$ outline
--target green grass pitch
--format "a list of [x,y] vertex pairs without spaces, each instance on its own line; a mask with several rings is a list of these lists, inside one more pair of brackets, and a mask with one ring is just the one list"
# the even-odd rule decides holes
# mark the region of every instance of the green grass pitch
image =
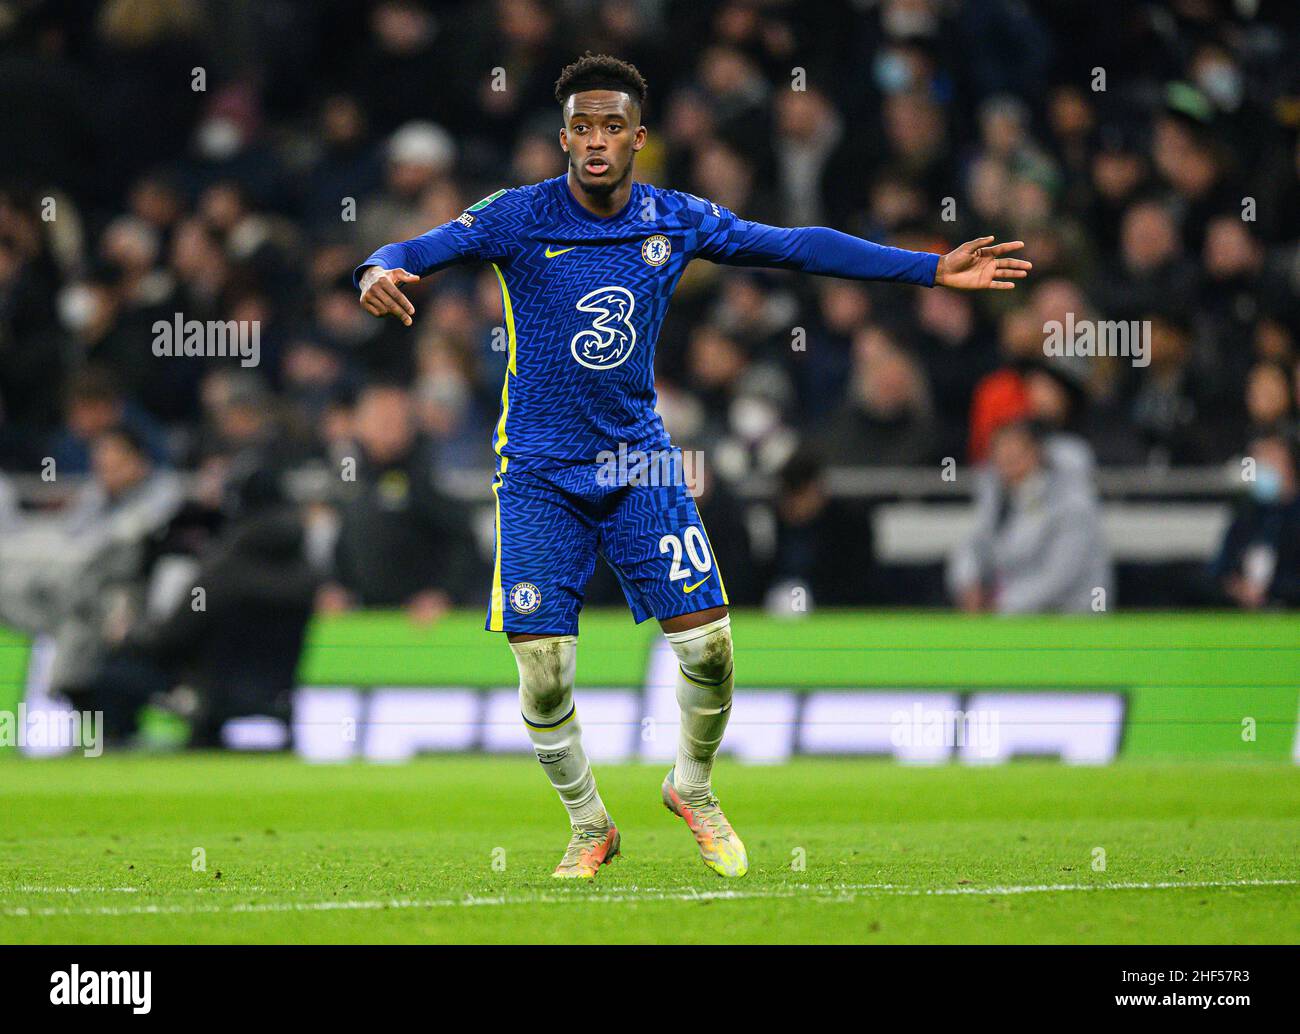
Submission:
[[624,855],[590,884],[549,879],[567,836],[563,811],[531,759],[478,757],[426,759],[405,765],[314,766],[290,758],[190,755],[0,762],[0,940],[7,943],[232,942],[1025,942],[1294,943],[1300,930],[1300,768],[1286,763],[1231,764],[1128,762],[1091,769],[1028,761],[1003,766],[914,768],[874,761],[804,760],[773,768],[721,762],[714,783],[750,851],[751,871],[742,881],[723,881],[702,866],[684,826],[658,803],[661,769],[635,765],[600,767],[601,792],[623,832]]

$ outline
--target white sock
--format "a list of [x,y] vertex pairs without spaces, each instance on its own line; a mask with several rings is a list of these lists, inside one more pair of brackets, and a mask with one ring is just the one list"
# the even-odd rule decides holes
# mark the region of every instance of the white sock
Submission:
[[711,771],[730,715],[734,680],[733,655],[729,616],[684,632],[665,633],[679,661],[677,695],[681,716],[677,755],[673,781],[679,793],[686,801],[703,801],[711,794]]
[[605,807],[597,791],[594,776],[581,742],[581,728],[573,701],[577,640],[575,636],[559,636],[511,644],[520,674],[519,690],[521,711],[538,759],[569,814],[572,825],[589,829],[605,829],[610,824]]

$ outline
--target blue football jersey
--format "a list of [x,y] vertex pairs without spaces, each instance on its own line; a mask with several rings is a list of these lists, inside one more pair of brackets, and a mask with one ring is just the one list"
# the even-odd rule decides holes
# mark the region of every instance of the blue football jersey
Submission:
[[412,240],[379,248],[357,268],[357,279],[366,267],[402,268],[422,276],[457,262],[478,260],[492,264],[501,286],[509,356],[494,439],[500,469],[537,469],[596,459],[603,452],[667,445],[663,425],[655,410],[654,348],[671,296],[688,262],[696,257],[729,264],[797,269],[837,276],[932,285],[939,256],[885,247],[824,228],[777,228],[743,220],[719,205],[685,193],[636,182],[621,213],[601,218],[579,205],[562,175],[534,185],[499,191],[470,207],[460,217]]

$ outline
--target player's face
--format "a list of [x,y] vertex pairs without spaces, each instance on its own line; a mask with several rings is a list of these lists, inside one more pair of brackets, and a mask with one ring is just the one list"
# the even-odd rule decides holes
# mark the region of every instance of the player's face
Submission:
[[561,147],[568,153],[571,170],[579,186],[591,194],[609,194],[631,176],[634,155],[645,145],[646,131],[639,123],[639,112],[630,95],[617,91],[593,90],[570,95],[564,106],[565,125],[560,134]]

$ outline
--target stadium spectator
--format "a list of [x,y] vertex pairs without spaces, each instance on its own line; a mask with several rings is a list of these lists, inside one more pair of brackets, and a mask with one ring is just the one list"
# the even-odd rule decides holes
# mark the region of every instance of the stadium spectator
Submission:
[[302,464],[314,454],[314,442],[308,440],[299,413],[285,409],[256,371],[225,367],[215,369],[204,378],[201,388],[204,412],[204,424],[194,444],[194,458],[203,500],[211,509],[228,509],[228,492],[256,470],[282,471]]
[[781,91],[774,99],[774,150],[782,219],[786,225],[844,225],[865,202],[860,178],[855,172],[866,164],[861,139],[848,132],[840,115],[824,93],[816,88],[802,91]]
[[1149,164],[1131,131],[1120,125],[1110,124],[1099,130],[1096,149],[1092,152],[1090,166],[1090,195],[1086,206],[1081,210],[1086,224],[1093,234],[1094,245],[1102,255],[1116,256],[1121,250],[1124,216],[1136,198],[1144,192],[1149,181]]
[[422,338],[417,353],[417,378],[413,388],[418,428],[430,441],[436,470],[481,470],[492,458],[490,443],[479,431],[483,423],[483,408],[475,392],[472,358],[449,336],[436,332]]
[[1148,460],[1158,465],[1205,463],[1230,456],[1233,441],[1241,441],[1231,411],[1225,413],[1212,386],[1212,377],[1195,362],[1191,328],[1180,314],[1148,313],[1144,322],[1150,323],[1150,364],[1132,382],[1129,411],[1131,421],[1141,437]]
[[799,314],[798,299],[780,283],[770,280],[757,272],[726,278],[721,285],[718,300],[709,312],[708,319],[720,329],[744,342],[752,354],[759,358],[780,360],[790,349],[790,329]]
[[922,363],[933,394],[933,407],[940,437],[937,450],[944,456],[964,456],[967,449],[967,429],[965,415],[969,412],[976,384],[995,367],[996,347],[991,334],[968,298],[955,292],[932,291],[922,293],[917,303],[916,352]]
[[976,382],[972,392],[967,440],[968,459],[977,463],[987,458],[992,436],[999,427],[1028,413],[1029,399],[1022,372],[1026,363],[1042,358],[1044,333],[1041,323],[1029,307],[1010,309],[1000,317],[998,328],[998,350],[1002,365]]
[[1044,442],[1042,430],[1030,422],[1018,421],[1004,425],[993,436],[990,470],[983,474],[977,498],[974,530],[949,558],[948,589],[963,611],[1004,613],[1091,613],[1111,608],[1112,572],[1095,496],[1086,490],[1077,470],[1056,468]]
[[878,601],[880,592],[874,559],[870,514],[862,505],[829,496],[821,459],[805,449],[792,456],[780,471],[779,488],[774,507],[775,525],[775,547],[767,578],[766,607],[778,613],[800,613],[818,606],[863,605]]
[[84,689],[103,656],[110,628],[122,626],[141,610],[145,586],[145,565],[149,540],[162,531],[182,504],[182,490],[174,474],[154,470],[143,441],[127,428],[112,428],[97,436],[91,452],[92,478],[77,491],[67,513],[25,521],[15,533],[0,536],[0,619],[30,633],[53,636],[56,651],[50,681],[53,692],[74,693]]
[[1088,425],[1089,395],[1086,359],[1055,357],[1028,363],[1025,368],[1024,381],[1028,400],[1027,415],[1043,429],[1045,447],[1052,466],[1059,471],[1077,471],[1085,481],[1082,490],[1089,491],[1095,474],[1096,459],[1088,438],[1082,433]]
[[1175,218],[1167,206],[1155,200],[1139,201],[1127,208],[1121,220],[1118,264],[1098,277],[1095,293],[1098,304],[1109,318],[1123,320],[1141,319],[1153,311],[1181,311],[1191,302],[1196,283],[1196,267],[1186,258]]
[[1278,433],[1285,434],[1293,428],[1296,411],[1295,399],[1290,370],[1279,362],[1265,361],[1256,364],[1249,372],[1246,389],[1246,409],[1250,424],[1250,434],[1252,439]]
[[1241,195],[1235,195],[1227,183],[1223,140],[1214,134],[1210,98],[1205,92],[1187,88],[1184,83],[1170,83],[1165,90],[1170,110],[1155,120],[1152,150],[1154,168],[1169,188],[1168,199],[1182,214],[1180,229],[1181,250],[1189,254],[1199,253],[1204,243],[1208,223],[1214,214],[1240,207]]
[[[696,79],[706,98],[705,103],[713,110],[717,125],[717,136],[727,140],[762,140],[765,145],[770,135],[768,103],[771,87],[756,62],[741,49],[729,43],[710,45],[706,44],[699,55],[696,67]],[[704,151],[713,150],[707,144]]]
[[459,106],[460,96],[454,92],[457,76],[447,75],[446,90],[451,96],[439,96],[445,91],[429,89],[428,69],[443,63],[443,31],[439,19],[421,5],[403,0],[385,0],[367,9],[369,33],[363,33],[346,48],[348,64],[341,79],[357,96],[379,133],[387,134],[404,122],[429,116],[431,107],[437,106],[449,114]]
[[352,224],[344,221],[344,199],[371,196],[382,184],[382,167],[370,144],[367,114],[356,97],[345,93],[336,93],[327,98],[320,108],[318,150],[305,174],[301,200],[297,209],[310,232],[324,240],[347,240]]
[[339,532],[334,555],[333,581],[322,589],[321,605],[334,613],[355,606],[405,608],[413,620],[423,623],[435,621],[455,602],[474,600],[480,581],[468,528],[449,500],[438,492],[428,439],[417,431],[413,399],[404,387],[378,383],[363,390],[357,403],[355,421],[354,479],[344,474]]
[[717,471],[734,482],[752,473],[774,473],[789,457],[796,446],[793,433],[784,422],[793,396],[793,388],[784,370],[774,362],[754,360],[751,350],[736,337],[709,323],[695,329],[690,340],[690,382],[703,404],[704,429],[700,440],[716,450]]
[[[1198,288],[1196,305],[1204,313],[1204,325],[1214,341],[1249,341],[1266,308],[1275,305],[1290,290],[1284,274],[1281,278],[1268,267],[1265,249],[1238,214],[1216,216],[1207,226],[1202,261],[1204,273]],[[1243,381],[1245,368],[1254,357],[1252,348],[1226,349],[1216,356],[1225,380],[1234,387]]]
[[892,466],[919,465],[937,460],[938,433],[929,391],[921,366],[901,347],[889,332],[874,324],[861,331],[855,339],[848,397],[828,426],[823,450],[832,464]]
[[114,743],[127,743],[137,730],[140,707],[183,686],[185,693],[174,694],[170,705],[190,720],[190,747],[207,748],[222,746],[221,731],[227,720],[244,716],[268,716],[291,726],[291,696],[320,577],[305,555],[303,521],[270,471],[255,471],[232,490],[234,501],[229,522],[204,557],[193,580],[162,619],[141,621],[119,640],[79,694],[88,708],[103,711],[105,735]]
[[57,422],[58,399],[49,386],[61,382],[66,364],[64,336],[57,316],[60,280],[63,274],[56,261],[52,240],[38,218],[36,197],[0,190],[0,412],[13,424],[9,433],[28,442]]
[[387,169],[383,191],[367,205],[357,223],[359,241],[401,239],[427,230],[428,222],[422,217],[421,201],[424,194],[438,185],[451,171],[456,155],[456,145],[445,129],[428,121],[412,121],[400,128],[390,139],[387,146]]
[[864,285],[853,282],[827,279],[819,285],[813,324],[808,329],[806,346],[801,350],[791,349],[791,358],[800,407],[805,416],[805,431],[814,432],[822,429],[843,400],[851,364],[853,335],[869,318],[872,311],[871,297]]
[[124,396],[111,373],[105,369],[87,366],[74,375],[66,390],[65,428],[50,442],[49,455],[55,462],[55,471],[64,474],[86,474],[89,470],[92,444],[98,436],[117,426],[131,427],[144,442],[154,464],[167,465],[168,450],[163,431],[147,413]]
[[1300,487],[1296,476],[1300,469],[1300,451],[1294,438],[1275,433],[1252,442],[1253,479],[1248,479],[1249,497],[1238,508],[1209,573],[1226,599],[1240,608],[1254,610],[1270,606],[1293,608],[1300,606]]

